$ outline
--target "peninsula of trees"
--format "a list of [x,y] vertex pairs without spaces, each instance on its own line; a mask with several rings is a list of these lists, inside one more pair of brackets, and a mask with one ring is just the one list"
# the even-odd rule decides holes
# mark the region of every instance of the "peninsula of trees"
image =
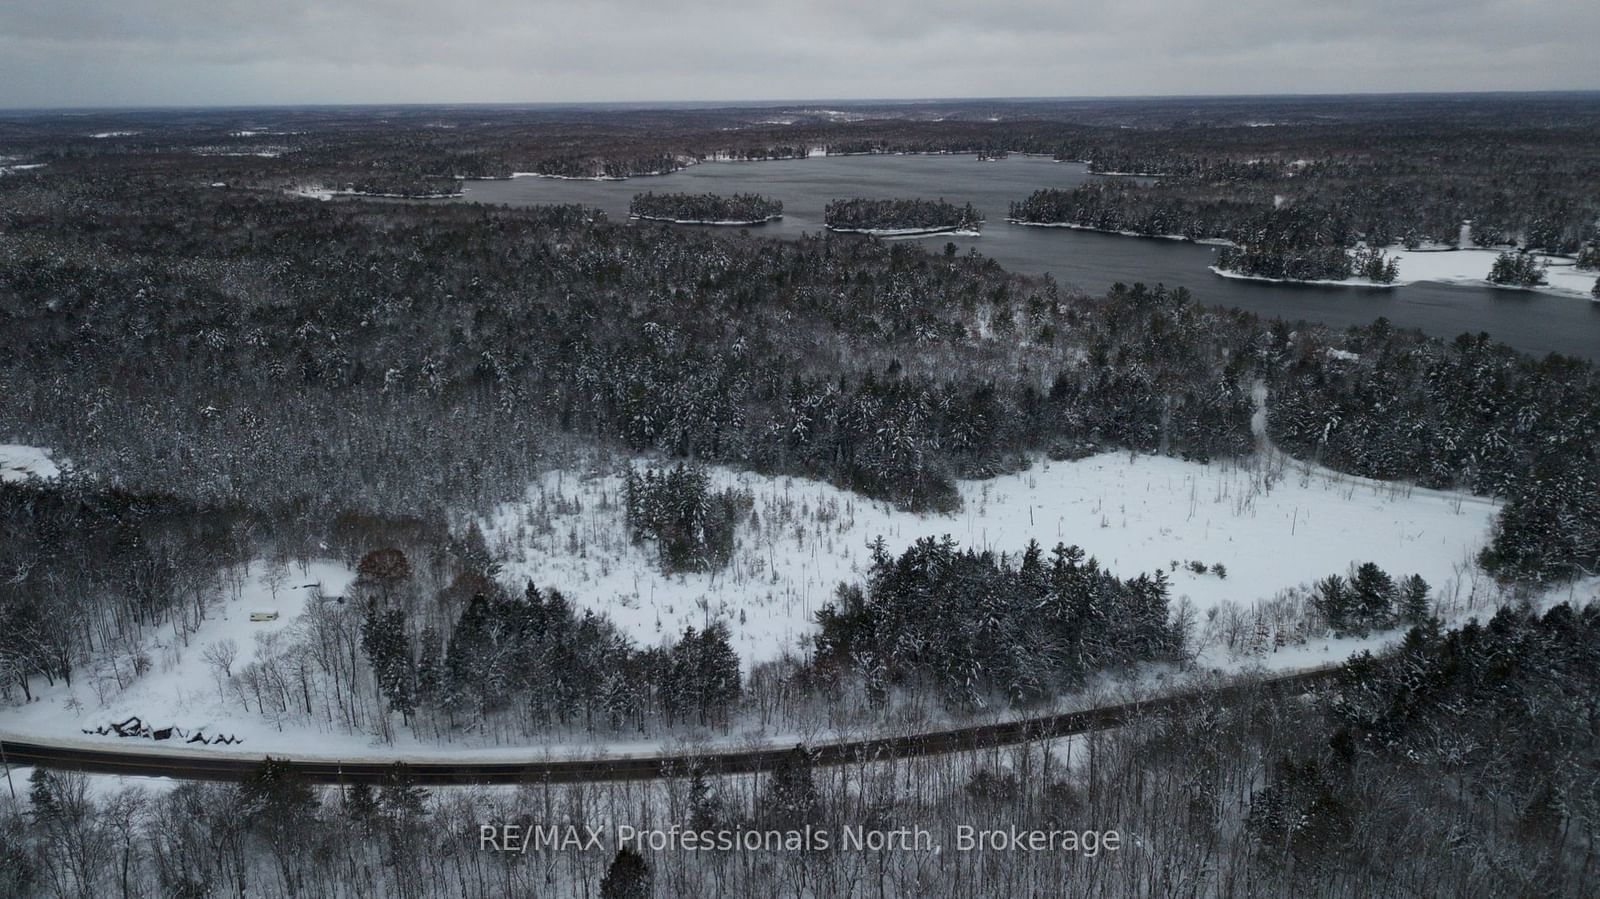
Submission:
[[1220,274],[1274,280],[1311,281],[1343,281],[1358,277],[1374,284],[1391,284],[1399,278],[1398,262],[1379,249],[1361,247],[1352,251],[1336,246],[1300,246],[1284,243],[1276,244],[1265,243],[1238,247],[1223,247],[1213,268]]
[[979,230],[984,217],[970,203],[958,206],[944,200],[902,199],[870,199],[855,198],[830,201],[826,208],[824,221],[829,231],[891,235],[936,233]]
[[633,196],[629,212],[632,218],[681,224],[721,225],[756,225],[783,218],[783,205],[781,201],[753,193],[742,193],[727,197],[715,194],[663,193],[647,192]]

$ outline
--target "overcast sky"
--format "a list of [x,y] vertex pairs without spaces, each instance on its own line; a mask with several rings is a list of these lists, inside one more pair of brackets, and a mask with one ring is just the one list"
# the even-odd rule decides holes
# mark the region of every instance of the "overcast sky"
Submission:
[[771,0],[579,0],[81,0],[0,0],[0,107],[173,104],[611,101],[1568,89],[1600,89],[1600,3],[1595,0]]

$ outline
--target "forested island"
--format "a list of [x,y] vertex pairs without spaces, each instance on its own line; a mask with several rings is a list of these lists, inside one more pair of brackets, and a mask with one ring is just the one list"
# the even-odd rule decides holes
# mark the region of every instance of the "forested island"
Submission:
[[633,196],[629,210],[630,218],[681,224],[716,225],[756,225],[783,218],[783,205],[781,201],[753,193],[734,194],[730,197],[715,194],[663,193],[647,192]]
[[945,200],[905,199],[869,199],[856,198],[831,201],[826,207],[824,219],[827,228],[834,232],[862,233],[887,236],[962,232],[977,233],[981,227],[983,216],[969,203],[960,207]]

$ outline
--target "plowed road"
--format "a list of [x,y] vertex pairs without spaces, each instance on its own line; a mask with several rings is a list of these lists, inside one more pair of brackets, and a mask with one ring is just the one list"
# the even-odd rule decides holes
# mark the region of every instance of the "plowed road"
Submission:
[[[1337,669],[1329,666],[1242,684],[1034,718],[916,734],[821,744],[811,747],[816,765],[840,765],[969,751],[1084,733],[1118,726],[1138,716],[1160,713],[1202,700],[1225,703],[1256,690],[1291,696],[1330,678]],[[708,774],[733,774],[770,770],[788,747],[703,754],[546,761],[492,761],[406,760],[408,771],[420,785],[531,783],[567,783],[640,780],[678,776],[695,767]],[[261,758],[232,755],[85,748],[44,743],[0,740],[6,763],[92,773],[218,781],[244,780],[260,763]],[[353,761],[284,758],[288,765],[311,783],[382,783],[393,762],[369,759]]]

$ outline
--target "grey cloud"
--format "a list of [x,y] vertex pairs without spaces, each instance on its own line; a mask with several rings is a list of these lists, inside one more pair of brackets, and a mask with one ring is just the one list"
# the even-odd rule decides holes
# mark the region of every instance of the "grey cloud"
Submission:
[[657,100],[854,97],[1597,88],[1600,79],[1587,36],[1600,32],[1600,5],[1588,0],[1345,2],[1310,0],[1125,0],[1119,1],[983,0],[700,0],[687,4],[617,0],[565,4],[540,0],[347,0],[343,2],[200,0],[13,0],[0,7],[0,106],[195,103]]

